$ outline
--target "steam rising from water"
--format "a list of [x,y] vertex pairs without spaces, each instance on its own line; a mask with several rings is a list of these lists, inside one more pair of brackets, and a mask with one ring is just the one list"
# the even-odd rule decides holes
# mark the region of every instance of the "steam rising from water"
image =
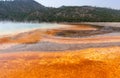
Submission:
[[19,32],[30,31],[28,30],[39,29],[39,28],[42,29],[47,29],[60,27],[64,26],[56,23],[26,23],[12,22],[0,22],[0,35],[4,35],[13,34],[17,32],[18,33]]

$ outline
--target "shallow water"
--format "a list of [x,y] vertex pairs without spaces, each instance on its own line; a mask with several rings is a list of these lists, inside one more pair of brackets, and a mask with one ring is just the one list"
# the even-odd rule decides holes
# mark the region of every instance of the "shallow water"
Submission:
[[40,28],[41,29],[48,29],[53,28],[60,27],[64,26],[62,24],[52,23],[25,23],[11,22],[0,22],[0,36],[5,35],[17,33],[26,31]]
[[[85,24],[88,24],[100,26],[107,26],[116,27],[120,27],[120,22],[85,22]],[[83,24],[84,24],[84,23],[83,22]]]

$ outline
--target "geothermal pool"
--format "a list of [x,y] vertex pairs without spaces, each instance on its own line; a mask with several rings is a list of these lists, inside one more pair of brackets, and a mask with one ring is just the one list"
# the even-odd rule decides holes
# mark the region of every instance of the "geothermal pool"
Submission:
[[0,35],[6,35],[11,34],[18,33],[31,30],[36,29],[48,29],[62,27],[65,25],[54,23],[26,23],[12,22],[0,22]]

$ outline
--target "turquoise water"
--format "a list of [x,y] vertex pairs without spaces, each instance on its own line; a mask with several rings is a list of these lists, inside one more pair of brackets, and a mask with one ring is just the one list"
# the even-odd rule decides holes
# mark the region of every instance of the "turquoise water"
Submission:
[[51,28],[62,27],[62,25],[55,23],[23,23],[9,22],[0,22],[0,35],[5,35],[17,33],[26,31],[36,29],[40,28],[38,29],[46,29],[47,27],[47,29]]

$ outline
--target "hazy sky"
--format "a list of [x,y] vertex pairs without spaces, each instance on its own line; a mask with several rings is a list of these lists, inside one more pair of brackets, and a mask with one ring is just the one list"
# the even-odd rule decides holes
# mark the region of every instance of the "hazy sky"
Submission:
[[59,7],[63,5],[70,6],[68,5],[76,6],[89,5],[102,7],[106,7],[111,8],[120,9],[120,0],[35,0],[42,4],[46,6],[53,7]]

